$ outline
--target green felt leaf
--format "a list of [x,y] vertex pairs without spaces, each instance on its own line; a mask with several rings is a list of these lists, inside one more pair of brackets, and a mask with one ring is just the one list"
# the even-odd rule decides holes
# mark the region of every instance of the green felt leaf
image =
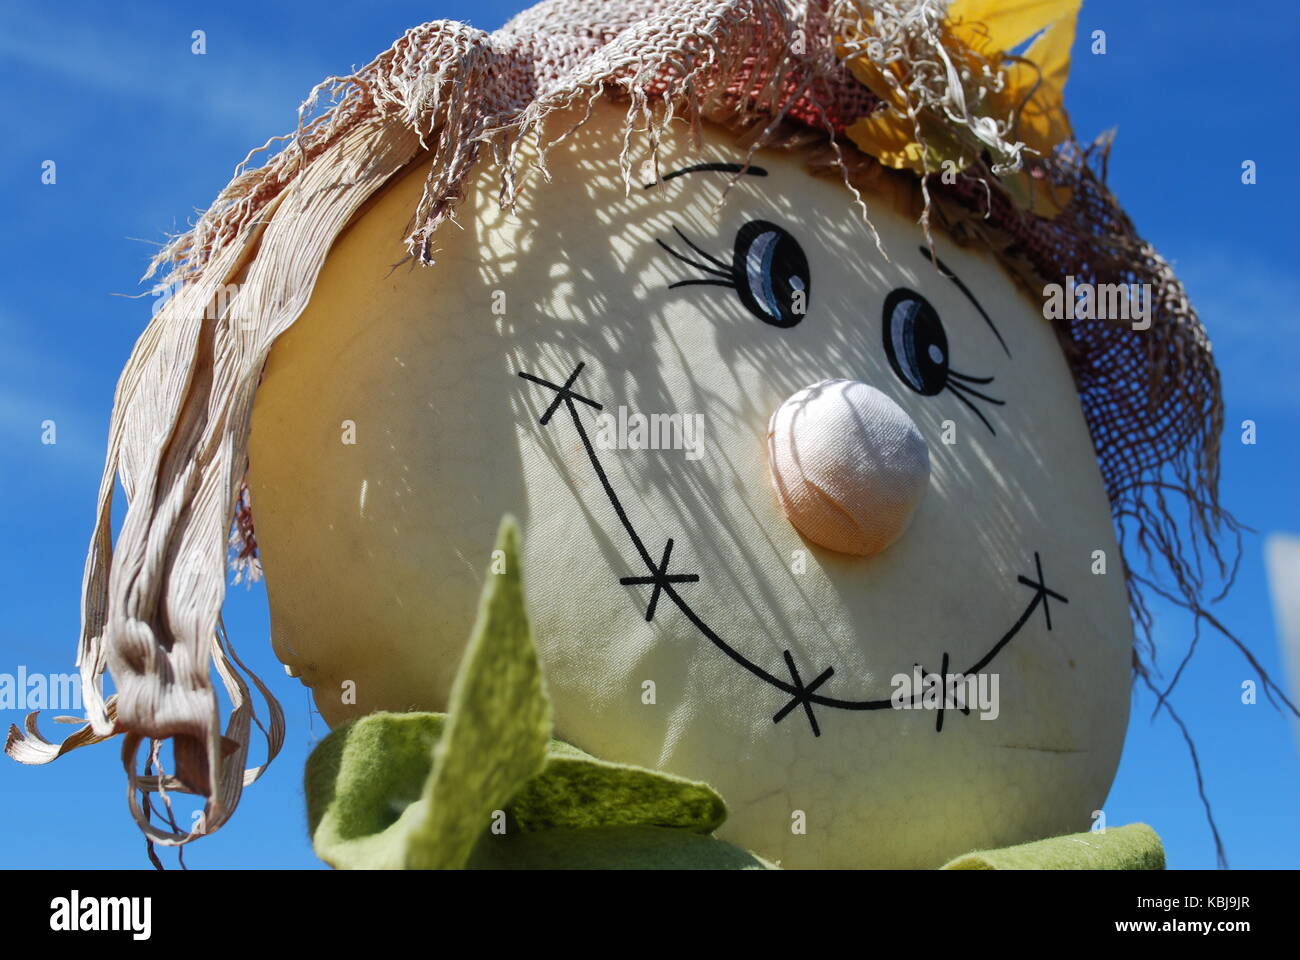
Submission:
[[948,870],[1069,869],[1161,870],[1166,867],[1163,845],[1154,830],[1146,824],[1138,823],[1098,832],[1087,832],[1048,839],[1000,849],[970,853],[952,860],[941,869]]
[[468,869],[588,869],[671,870],[694,869],[725,870],[766,870],[779,868],[745,850],[710,836],[684,830],[650,826],[625,826],[581,829],[559,829],[498,835],[488,834],[480,839],[468,864]]
[[641,767],[599,760],[568,744],[553,740],[544,773],[530,781],[511,802],[509,813],[514,823],[524,831],[563,828],[599,828],[636,825],[679,828],[709,834],[726,820],[726,806],[721,796],[708,785]]
[[505,568],[488,574],[475,625],[451,693],[449,714],[373,714],[330,734],[312,753],[306,773],[309,821],[317,854],[330,865],[349,868],[452,868],[462,866],[494,815],[545,765],[551,729],[550,708],[526,613],[520,573],[518,525],[508,516],[502,522],[496,546]]
[[309,828],[316,854],[329,865],[343,869],[400,869],[405,865],[407,840],[415,824],[423,819],[427,805],[422,798],[432,767],[432,753],[445,719],[442,714],[418,714],[374,713],[333,731],[316,746],[306,762],[305,783]]
[[427,808],[408,838],[406,867],[419,869],[458,868],[465,864],[479,835],[488,827],[494,811],[503,808],[527,781],[543,770],[550,740],[551,712],[525,606],[519,560],[519,532],[513,518],[502,520],[496,548],[504,559],[504,571],[489,574],[466,653],[452,689],[448,720],[433,752],[433,769],[422,793]]

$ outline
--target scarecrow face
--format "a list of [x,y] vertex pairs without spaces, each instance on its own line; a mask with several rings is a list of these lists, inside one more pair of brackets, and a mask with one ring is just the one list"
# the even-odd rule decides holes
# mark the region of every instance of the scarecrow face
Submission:
[[250,475],[277,652],[334,725],[376,709],[444,709],[498,522],[509,511],[522,521],[529,601],[561,737],[600,757],[649,765],[714,784],[732,811],[720,834],[788,866],[933,866],[963,852],[1087,828],[1110,787],[1127,721],[1131,630],[1106,497],[1068,367],[1041,311],[986,254],[959,249],[939,233],[933,262],[920,229],[880,200],[870,210],[890,259],[882,257],[838,177],[813,177],[797,155],[762,150],[718,205],[744,154],[729,134],[707,129],[699,146],[681,135],[666,146],[659,184],[625,190],[619,167],[622,108],[603,104],[589,123],[548,157],[553,183],[532,180],[510,216],[495,206],[496,175],[484,162],[429,268],[393,267],[426,171],[418,166],[374,201],[334,247],[305,314],[274,348],[255,406]]

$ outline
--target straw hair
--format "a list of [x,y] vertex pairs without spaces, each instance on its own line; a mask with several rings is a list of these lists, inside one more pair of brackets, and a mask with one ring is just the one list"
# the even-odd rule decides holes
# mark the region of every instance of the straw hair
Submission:
[[[151,267],[178,289],[144,331],[118,383],[95,527],[85,569],[79,654],[88,724],[59,745],[43,739],[31,715],[25,734],[12,727],[5,750],[21,762],[39,763],[122,732],[133,816],[152,841],[179,845],[220,827],[264,768],[247,765],[252,724],[263,730],[269,764],[284,739],[284,716],[264,685],[252,678],[270,711],[264,726],[220,620],[232,523],[237,553],[247,564],[256,558],[250,511],[243,489],[252,406],[262,369],[275,340],[303,312],[331,245],[366,201],[413,162],[430,171],[406,238],[411,257],[432,262],[437,232],[462,200],[462,185],[484,153],[501,175],[500,203],[509,208],[526,183],[517,148],[531,138],[541,149],[529,190],[545,177],[545,151],[577,127],[598,97],[615,98],[627,108],[621,164],[629,186],[673,118],[721,123],[738,130],[751,150],[767,145],[817,145],[809,160],[844,177],[847,202],[869,215],[861,189],[878,188],[892,178],[841,136],[846,126],[879,105],[840,62],[836,37],[890,28],[898,50],[919,68],[933,58],[940,5],[930,0],[814,3],[750,0],[555,0],[526,11],[493,35],[447,20],[417,26],[355,75],[324,80],[301,107],[298,128],[281,151],[253,170],[251,152],[206,215],[162,251]],[[1151,329],[1144,334],[1100,321],[1075,322],[1059,329],[1079,389],[1118,525],[1137,528],[1126,549],[1166,563],[1176,584],[1174,597],[1201,615],[1199,553],[1179,542],[1168,498],[1185,500],[1193,532],[1221,564],[1215,538],[1228,519],[1217,501],[1218,440],[1223,418],[1218,378],[1203,328],[1168,266],[1136,233],[1099,178],[1083,160],[1053,168],[1076,188],[1067,214],[1053,222],[1016,210],[992,177],[969,171],[954,187],[923,182],[922,210],[959,240],[987,245],[1036,295],[1069,272],[1081,281],[1154,282],[1157,293]],[[1021,152],[1010,131],[976,123],[933,72],[922,109],[943,109],[997,146],[1002,169],[1017,169]],[[150,794],[187,791],[206,797],[203,820],[192,832],[153,823]],[[120,479],[129,507],[116,543],[112,542],[110,513],[115,479]],[[1139,587],[1149,584],[1129,567],[1130,598],[1139,624],[1150,625]],[[223,728],[211,674],[214,664],[234,709]],[[158,770],[159,743],[173,740],[175,770]],[[111,671],[117,694],[104,698],[104,669]],[[322,94],[335,101],[324,113],[315,108]],[[136,754],[149,741],[143,774]]]

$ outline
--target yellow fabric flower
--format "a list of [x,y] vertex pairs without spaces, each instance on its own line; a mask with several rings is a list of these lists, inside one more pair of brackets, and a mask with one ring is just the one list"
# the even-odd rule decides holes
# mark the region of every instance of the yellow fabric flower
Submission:
[[[938,53],[947,68],[952,94],[961,97],[970,117],[970,127],[956,125],[938,109],[917,109],[915,122],[908,112],[909,61],[904,57],[882,66],[863,54],[847,60],[852,74],[887,105],[848,127],[845,133],[862,149],[887,166],[917,173],[942,172],[947,162],[962,170],[976,162],[982,150],[998,144],[997,123],[1011,123],[1002,139],[1023,145],[1022,170],[1000,178],[1017,205],[1048,217],[1059,214],[1071,197],[1068,188],[1055,187],[1047,181],[1039,158],[1051,156],[1056,146],[1074,137],[1063,99],[1080,0],[953,0],[940,32]],[[994,91],[977,83],[985,64],[1002,75],[1002,89]],[[864,37],[848,36],[841,39],[841,51],[861,45]],[[1037,37],[1021,57],[1008,52],[1037,33]]]

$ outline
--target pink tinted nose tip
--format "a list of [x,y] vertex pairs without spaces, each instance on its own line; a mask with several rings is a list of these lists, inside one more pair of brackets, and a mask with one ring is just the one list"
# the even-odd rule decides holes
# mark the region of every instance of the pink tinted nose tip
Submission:
[[928,446],[911,418],[897,403],[875,388],[861,381],[840,379],[823,381],[792,394],[771,416],[768,433],[769,472],[781,507],[795,528],[812,543],[858,557],[879,553],[902,537],[929,483]]

